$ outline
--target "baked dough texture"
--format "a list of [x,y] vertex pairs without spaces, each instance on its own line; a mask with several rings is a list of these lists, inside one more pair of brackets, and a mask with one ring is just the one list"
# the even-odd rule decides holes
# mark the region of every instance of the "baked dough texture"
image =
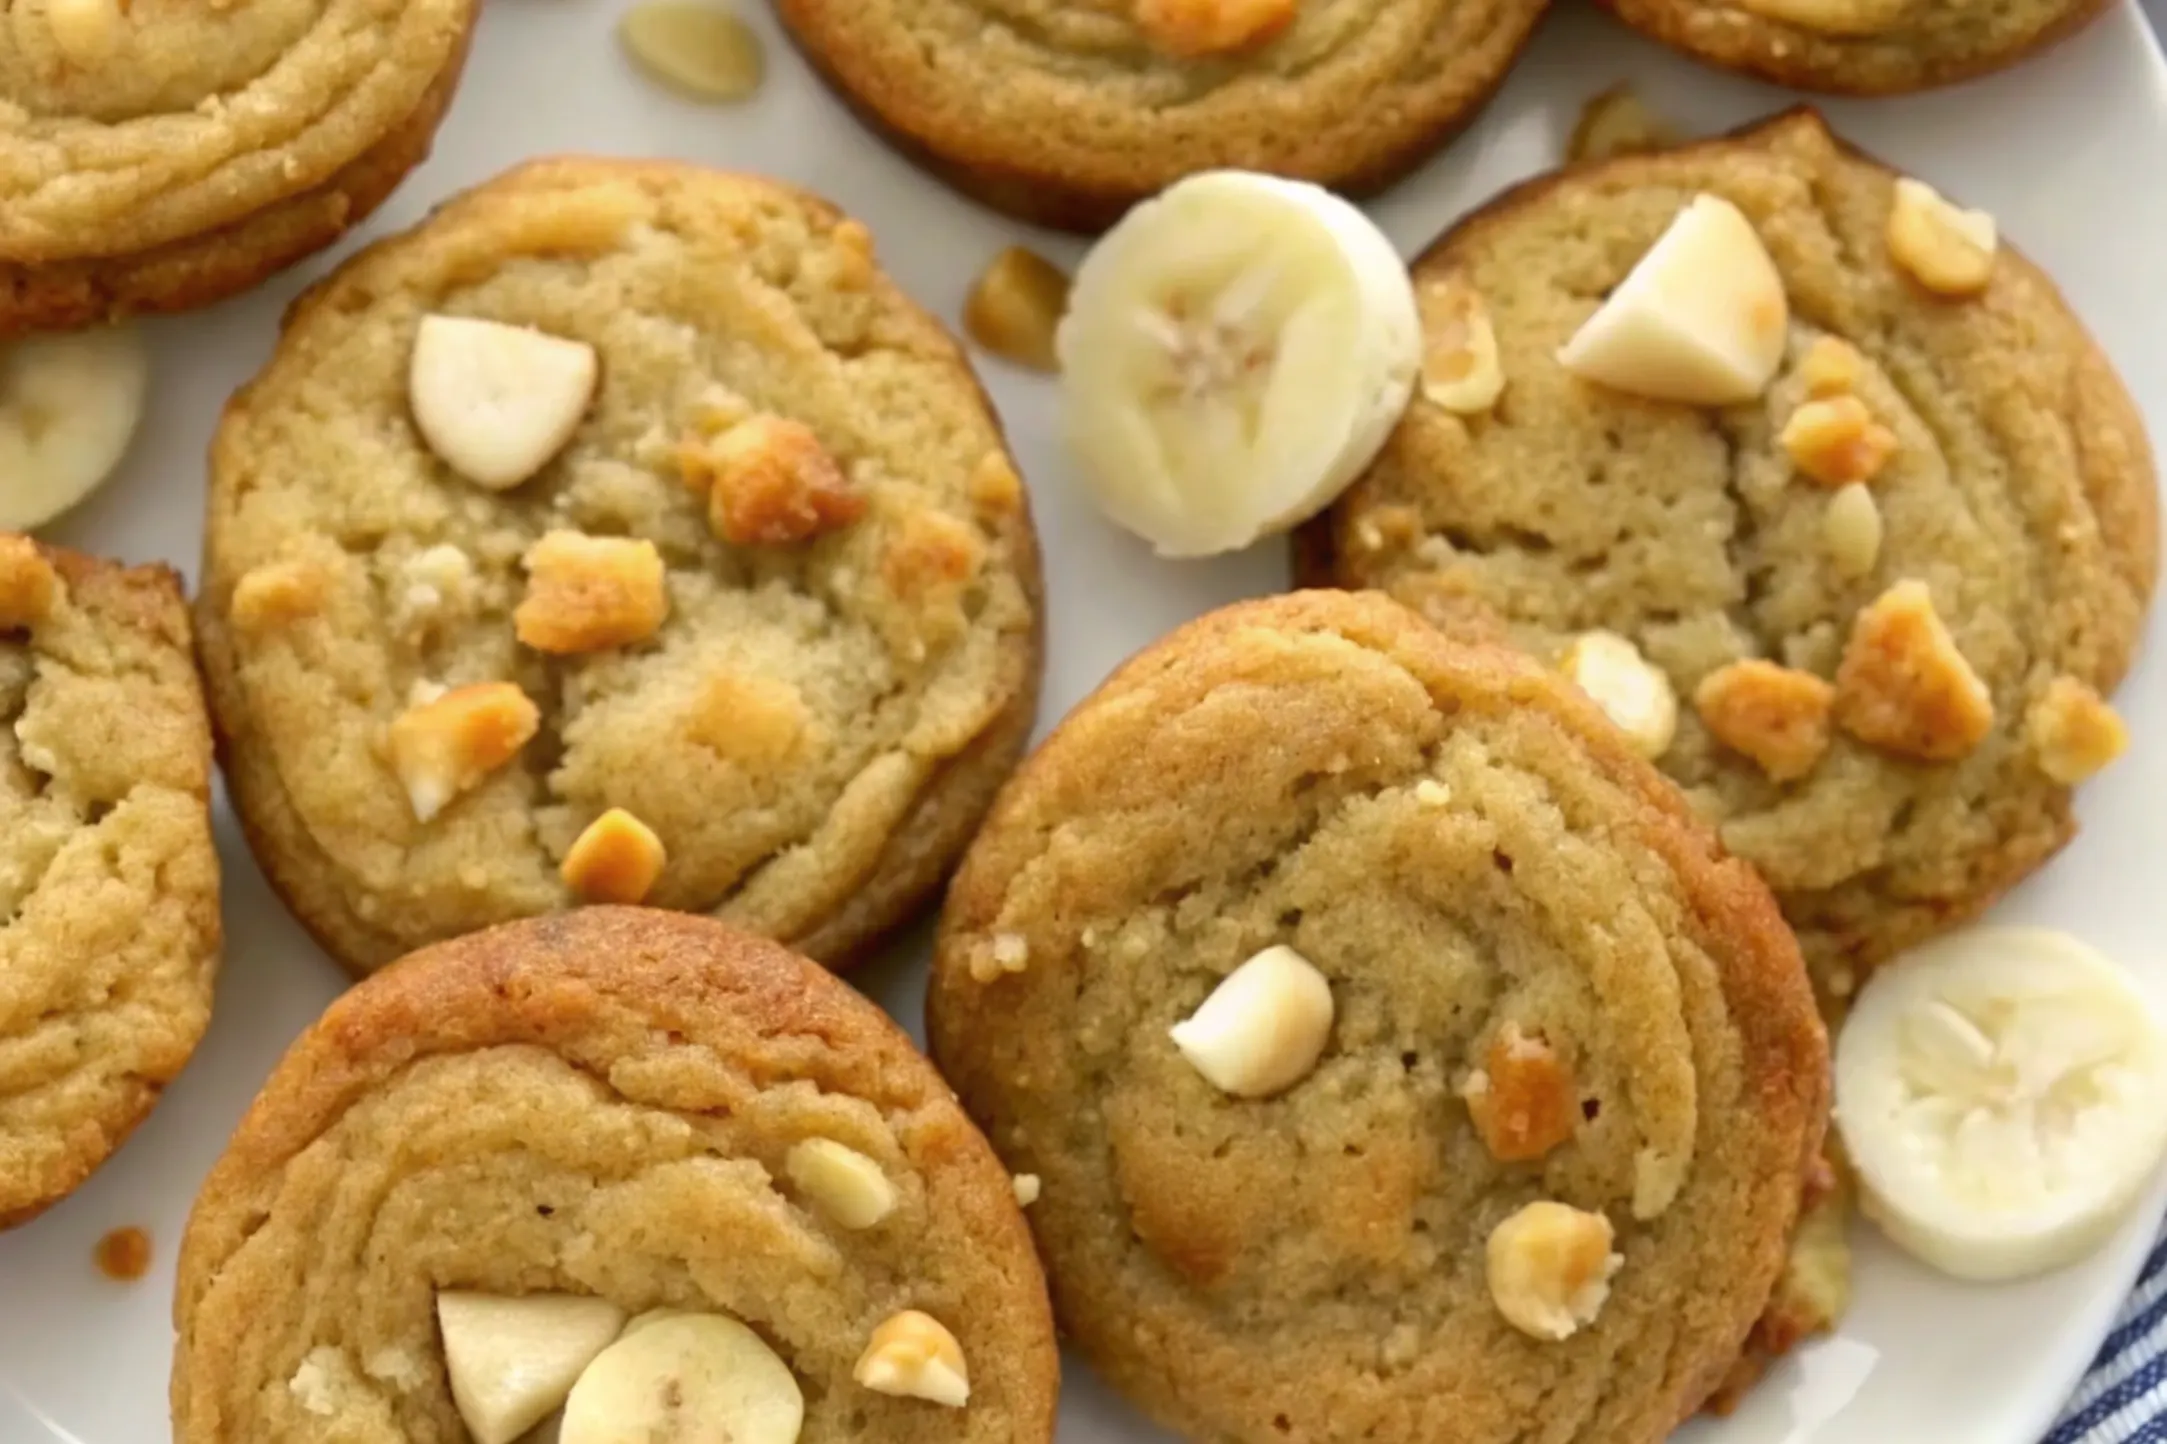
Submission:
[[1839,94],[1880,95],[1906,93],[1962,81],[2017,64],[2078,31],[2111,8],[2104,0],[2011,0],[1988,6],[1949,0],[1601,0],[1624,22],[1645,34],[1710,63],[1794,88]]
[[[2129,666],[2157,578],[2157,479],[2141,417],[2106,359],[2045,276],[2005,243],[1983,295],[1958,301],[1928,294],[1894,265],[1884,237],[1896,175],[1839,143],[1813,113],[1797,110],[1725,139],[1564,172],[1514,189],[1458,225],[1416,264],[1418,288],[1471,286],[1488,307],[1502,356],[1506,391],[1491,413],[1463,418],[1417,400],[1374,468],[1299,539],[1297,576],[1383,590],[1445,625],[1495,629],[1551,659],[1585,629],[1620,632],[1666,673],[1680,702],[1679,732],[1659,763],[1777,892],[1824,992],[1840,997],[1878,961],[1971,918],[2055,853],[2074,832],[2070,789],[2045,773],[2025,737],[2031,708],[2061,682],[2110,694]],[[1753,221],[1786,285],[1794,334],[1787,363],[1760,402],[1716,410],[1646,402],[1575,379],[1554,355],[1697,192],[1730,199]],[[1715,741],[1692,702],[1701,681],[1726,663],[1757,657],[1833,680],[1858,613],[1903,580],[1923,581],[1964,658],[1992,692],[1993,727],[1958,761],[1927,762],[1868,745],[1839,727],[1812,770],[1786,783]],[[1896,443],[1870,487],[1884,530],[1873,570],[1848,578],[1827,556],[1822,528],[1833,492],[1796,472],[1778,436],[1807,393],[1802,363],[1813,340],[1846,340],[1863,359],[1855,392]]]
[[[434,1321],[439,1288],[513,1295],[556,1290],[607,1299],[633,1314],[662,1307],[725,1312],[758,1331],[795,1373],[805,1397],[802,1444],[1049,1444],[1055,1407],[1056,1357],[1044,1287],[1008,1176],[932,1069],[879,1010],[808,961],[715,922],[652,910],[601,908],[513,924],[422,951],[347,993],[287,1053],[208,1178],[188,1223],[179,1265],[172,1400],[175,1444],[464,1444]],[[960,1411],[868,1391],[851,1378],[871,1330],[903,1308],[933,1314],[963,1347],[972,1392]],[[789,1183],[783,1160],[794,1142],[833,1139],[877,1161],[898,1191],[895,1212],[868,1230],[837,1228]]]
[[[1407,172],[1469,121],[1502,81],[1548,6],[1545,0],[833,0],[778,0],[778,11],[812,63],[874,126],[966,192],[1026,219],[1087,231],[1110,225],[1126,208],[1189,173],[1218,168],[1266,170],[1358,192],[1380,188]],[[1200,54],[1171,51],[1137,21],[1141,10],[1207,12],[1194,21],[1207,32],[1238,23],[1241,12],[1284,12],[1256,43]]]
[[366,217],[422,158],[456,90],[476,13],[475,0],[255,0],[223,6],[153,0],[103,7],[62,2],[15,5],[0,33],[0,332],[84,325],[134,312],[190,309],[225,298],[333,242]]
[[165,568],[125,568],[0,532],[0,1228],[26,1221],[82,1184],[146,1116],[188,1060],[208,1024],[220,942],[218,868],[208,817],[211,744],[178,577]]
[[[1383,597],[1319,592],[1236,605],[1175,631],[1120,670],[1024,762],[970,852],[945,909],[928,1009],[935,1057],[1010,1168],[1044,1179],[1031,1215],[1066,1335],[1152,1415],[1191,1438],[1651,1444],[1696,1409],[1729,1369],[1778,1275],[1827,1109],[1827,1046],[1794,941],[1752,870],[1725,858],[1679,796],[1570,685],[1509,648],[1454,640]],[[1316,1068],[1282,1094],[1253,1102],[1221,1094],[1176,1049],[1168,1035],[1243,960],[1289,944],[1329,980],[1337,1016]],[[1506,1323],[1485,1280],[1486,1239],[1502,1220],[1540,1199],[1607,1216],[1623,1259],[1595,1321],[1561,1342],[1539,1341]],[[1471,1120],[1478,1073],[1564,1126],[1546,1152],[1502,1162]],[[1539,1041],[1557,1068],[1514,1084],[1495,1064],[1514,1039]]]
[[[839,965],[914,911],[944,878],[1030,732],[1040,671],[1039,570],[1026,499],[989,405],[952,339],[878,269],[864,228],[782,185],[675,164],[567,159],[533,163],[449,203],[419,229],[366,250],[296,305],[271,364],[230,406],[214,447],[200,633],[232,794],[257,857],[302,921],[346,965],[364,973],[423,943],[575,901],[558,868],[580,833],[607,809],[626,809],[661,838],[669,861],[647,903],[714,914]],[[487,318],[590,344],[600,354],[600,386],[580,431],[541,475],[508,492],[484,491],[435,459],[410,418],[407,377],[417,326],[431,312]],[[799,542],[726,543],[681,472],[686,441],[750,416],[803,423],[862,502],[863,515]],[[525,558],[546,533],[651,541],[667,570],[667,619],[645,640],[570,655],[524,646],[513,620],[530,584]],[[539,732],[512,761],[423,823],[394,770],[386,731],[430,685],[515,683],[540,711]]]

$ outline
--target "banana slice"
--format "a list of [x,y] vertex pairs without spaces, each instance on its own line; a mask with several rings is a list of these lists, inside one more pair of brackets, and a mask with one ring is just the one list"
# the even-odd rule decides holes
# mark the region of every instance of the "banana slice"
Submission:
[[787,1365],[754,1333],[736,1320],[717,1314],[668,1313],[644,1317],[594,1360],[570,1391],[560,1429],[560,1444],[645,1444],[664,1439],[714,1439],[739,1444],[795,1444],[803,1419],[803,1396]]
[[2099,1246],[2128,1214],[2167,1148],[2167,1035],[2146,999],[2114,964],[2082,944],[2051,930],[1982,928],[1941,939],[1877,974],[1860,995],[1838,1042],[1835,1072],[1836,1118],[1861,1182],[1865,1210],[1895,1242],[1927,1263],[1958,1278],[1986,1281],[2026,1277],[2071,1263]]
[[149,370],[147,349],[138,330],[122,326],[0,342],[0,530],[28,531],[48,523],[86,498],[116,470],[133,438],[145,404]]
[[1408,273],[1389,240],[1356,207],[1314,184],[1223,170],[1192,176],[1131,211],[1091,252],[1080,269],[1056,341],[1063,379],[1063,426],[1090,490],[1112,520],[1147,539],[1163,556],[1201,556],[1229,551],[1304,521],[1328,504],[1376,457],[1407,403],[1422,356],[1420,318]]

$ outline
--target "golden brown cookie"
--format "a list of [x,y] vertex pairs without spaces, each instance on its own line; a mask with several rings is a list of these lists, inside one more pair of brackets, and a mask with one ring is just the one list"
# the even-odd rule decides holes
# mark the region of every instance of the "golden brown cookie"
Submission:
[[75,327],[134,313],[208,306],[329,245],[362,221],[423,158],[457,87],[477,9],[472,0],[265,0],[213,10],[175,0],[48,0],[19,7],[0,37],[0,190],[0,332]]
[[1639,31],[1709,63],[1791,87],[1838,94],[1877,95],[1911,92],[1957,82],[2011,66],[2072,35],[2111,7],[2103,0],[2026,0],[1988,8],[1942,3],[1938,0],[1600,0],[1622,20]]
[[778,11],[815,68],[876,128],[966,192],[1028,220],[1090,231],[1110,225],[1128,206],[1190,173],[1219,168],[1261,169],[1355,191],[1379,189],[1413,167],[1470,120],[1501,82],[1546,8],[1546,0],[924,0],[780,0]]
[[220,940],[218,867],[208,817],[211,745],[178,577],[165,568],[125,568],[0,532],[0,1229],[24,1222],[80,1185],[132,1132],[185,1065],[208,1024]]
[[[607,1301],[627,1316],[663,1308],[726,1314],[752,1327],[789,1369],[803,1393],[802,1443],[1045,1444],[1052,1438],[1057,1362],[1043,1283],[1006,1173],[930,1066],[880,1011],[802,957],[711,921],[650,910],[599,908],[505,926],[424,950],[350,991],[288,1051],[205,1183],[181,1245],[172,1400],[177,1444],[320,1438],[367,1444],[465,1440],[436,1323],[440,1291],[512,1297],[558,1292]],[[926,1314],[955,1338],[969,1390],[962,1408],[865,1386],[861,1361],[884,1323],[905,1310]],[[800,1151],[807,1142],[850,1151],[887,1207],[844,1212]]]
[[[1441,622],[1496,626],[1537,655],[1559,660],[1593,630],[1622,635],[1662,676],[1679,716],[1658,763],[1776,891],[1825,992],[1844,995],[1870,965],[1975,915],[2053,854],[2073,832],[2069,784],[2112,757],[2115,722],[2103,701],[2127,670],[2158,573],[2157,481],[2141,418],[2104,356],[2043,274],[2004,244],[1969,278],[1955,262],[1981,257],[1930,226],[1946,253],[1922,255],[1911,209],[1919,194],[1800,110],[1722,140],[1544,177],[1508,193],[1449,232],[1415,267],[1420,291],[1477,300],[1495,333],[1505,381],[1495,408],[1463,416],[1418,398],[1377,465],[1301,538],[1298,576],[1385,591]],[[1646,401],[1571,376],[1555,354],[1695,195],[1726,197],[1750,219],[1788,292],[1791,340],[1776,379],[1756,402],[1714,409]]]
[[1574,688],[1512,649],[1451,639],[1385,598],[1322,592],[1236,605],[1177,630],[1132,661],[1070,715],[1006,788],[950,891],[928,1006],[935,1056],[1009,1166],[1044,1180],[1031,1214],[1065,1331],[1119,1387],[1166,1424],[1195,1438],[1642,1444],[1661,1439],[1724,1378],[1776,1281],[1827,1108],[1827,1045],[1793,939],[1752,870],[1724,858],[1681,799]]
[[877,268],[865,229],[811,198],[768,182],[672,164],[563,159],[528,165],[447,205],[419,229],[365,251],[295,307],[272,363],[231,405],[215,446],[201,619],[206,669],[237,810],[274,885],[332,953],[363,972],[433,939],[581,902],[641,902],[714,914],[839,964],[910,914],[939,885],[1028,736],[1039,674],[1039,566],[1024,493],[988,405],[953,341]]

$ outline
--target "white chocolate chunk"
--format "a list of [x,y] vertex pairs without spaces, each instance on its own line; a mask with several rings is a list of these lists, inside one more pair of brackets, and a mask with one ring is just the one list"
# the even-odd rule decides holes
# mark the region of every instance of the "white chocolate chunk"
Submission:
[[793,1145],[785,1159],[785,1169],[794,1184],[829,1218],[846,1229],[859,1230],[876,1226],[893,1212],[898,1197],[895,1187],[874,1159],[829,1139],[808,1139]]
[[967,1405],[970,1390],[967,1365],[959,1342],[950,1330],[928,1315],[913,1309],[892,1316],[876,1328],[854,1369],[853,1379],[868,1390],[893,1396],[919,1399],[959,1410]]
[[449,1291],[438,1294],[437,1309],[454,1401],[475,1444],[510,1444],[564,1402],[578,1377],[617,1336],[626,1316],[607,1300],[553,1293],[516,1297]]
[[431,314],[419,323],[411,363],[408,396],[416,425],[431,450],[462,477],[492,491],[509,490],[535,475],[566,446],[584,418],[597,384],[600,363],[592,346],[537,331],[480,319]]
[[1326,977],[1291,947],[1275,946],[1257,954],[1226,977],[1190,1018],[1174,1027],[1169,1034],[1182,1055],[1214,1086],[1238,1098],[1264,1098],[1286,1090],[1310,1074],[1327,1043],[1334,1017],[1334,1001]]

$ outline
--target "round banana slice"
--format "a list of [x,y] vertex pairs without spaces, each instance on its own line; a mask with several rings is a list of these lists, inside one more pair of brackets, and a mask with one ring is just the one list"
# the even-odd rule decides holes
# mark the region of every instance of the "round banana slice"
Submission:
[[1376,457],[1408,402],[1421,357],[1420,313],[1407,271],[1391,243],[1355,206],[1314,184],[1224,170],[1190,177],[1133,210],[1086,256],[1056,342],[1062,372],[1064,428],[1090,490],[1108,515],[1170,557],[1226,552],[1300,523],[1329,503]]
[[803,1395],[789,1368],[755,1332],[723,1314],[659,1312],[642,1316],[588,1366],[571,1389],[560,1425],[559,1444],[644,1444],[657,1439],[716,1439],[742,1444],[795,1444],[803,1421]]
[[149,369],[147,350],[138,330],[126,326],[0,341],[0,530],[28,531],[48,523],[87,497],[115,471],[135,434],[144,407]]
[[1940,939],[1878,973],[1860,995],[1839,1039],[1835,1062],[1835,1117],[1861,1183],[1863,1208],[1899,1246],[1943,1272],[1972,1281],[2008,1280],[2059,1268],[2095,1250],[2127,1215],[2167,1149],[2167,1037],[2153,1008],[2116,965],[2081,943],[2056,932],[2024,928],[1979,928]]

